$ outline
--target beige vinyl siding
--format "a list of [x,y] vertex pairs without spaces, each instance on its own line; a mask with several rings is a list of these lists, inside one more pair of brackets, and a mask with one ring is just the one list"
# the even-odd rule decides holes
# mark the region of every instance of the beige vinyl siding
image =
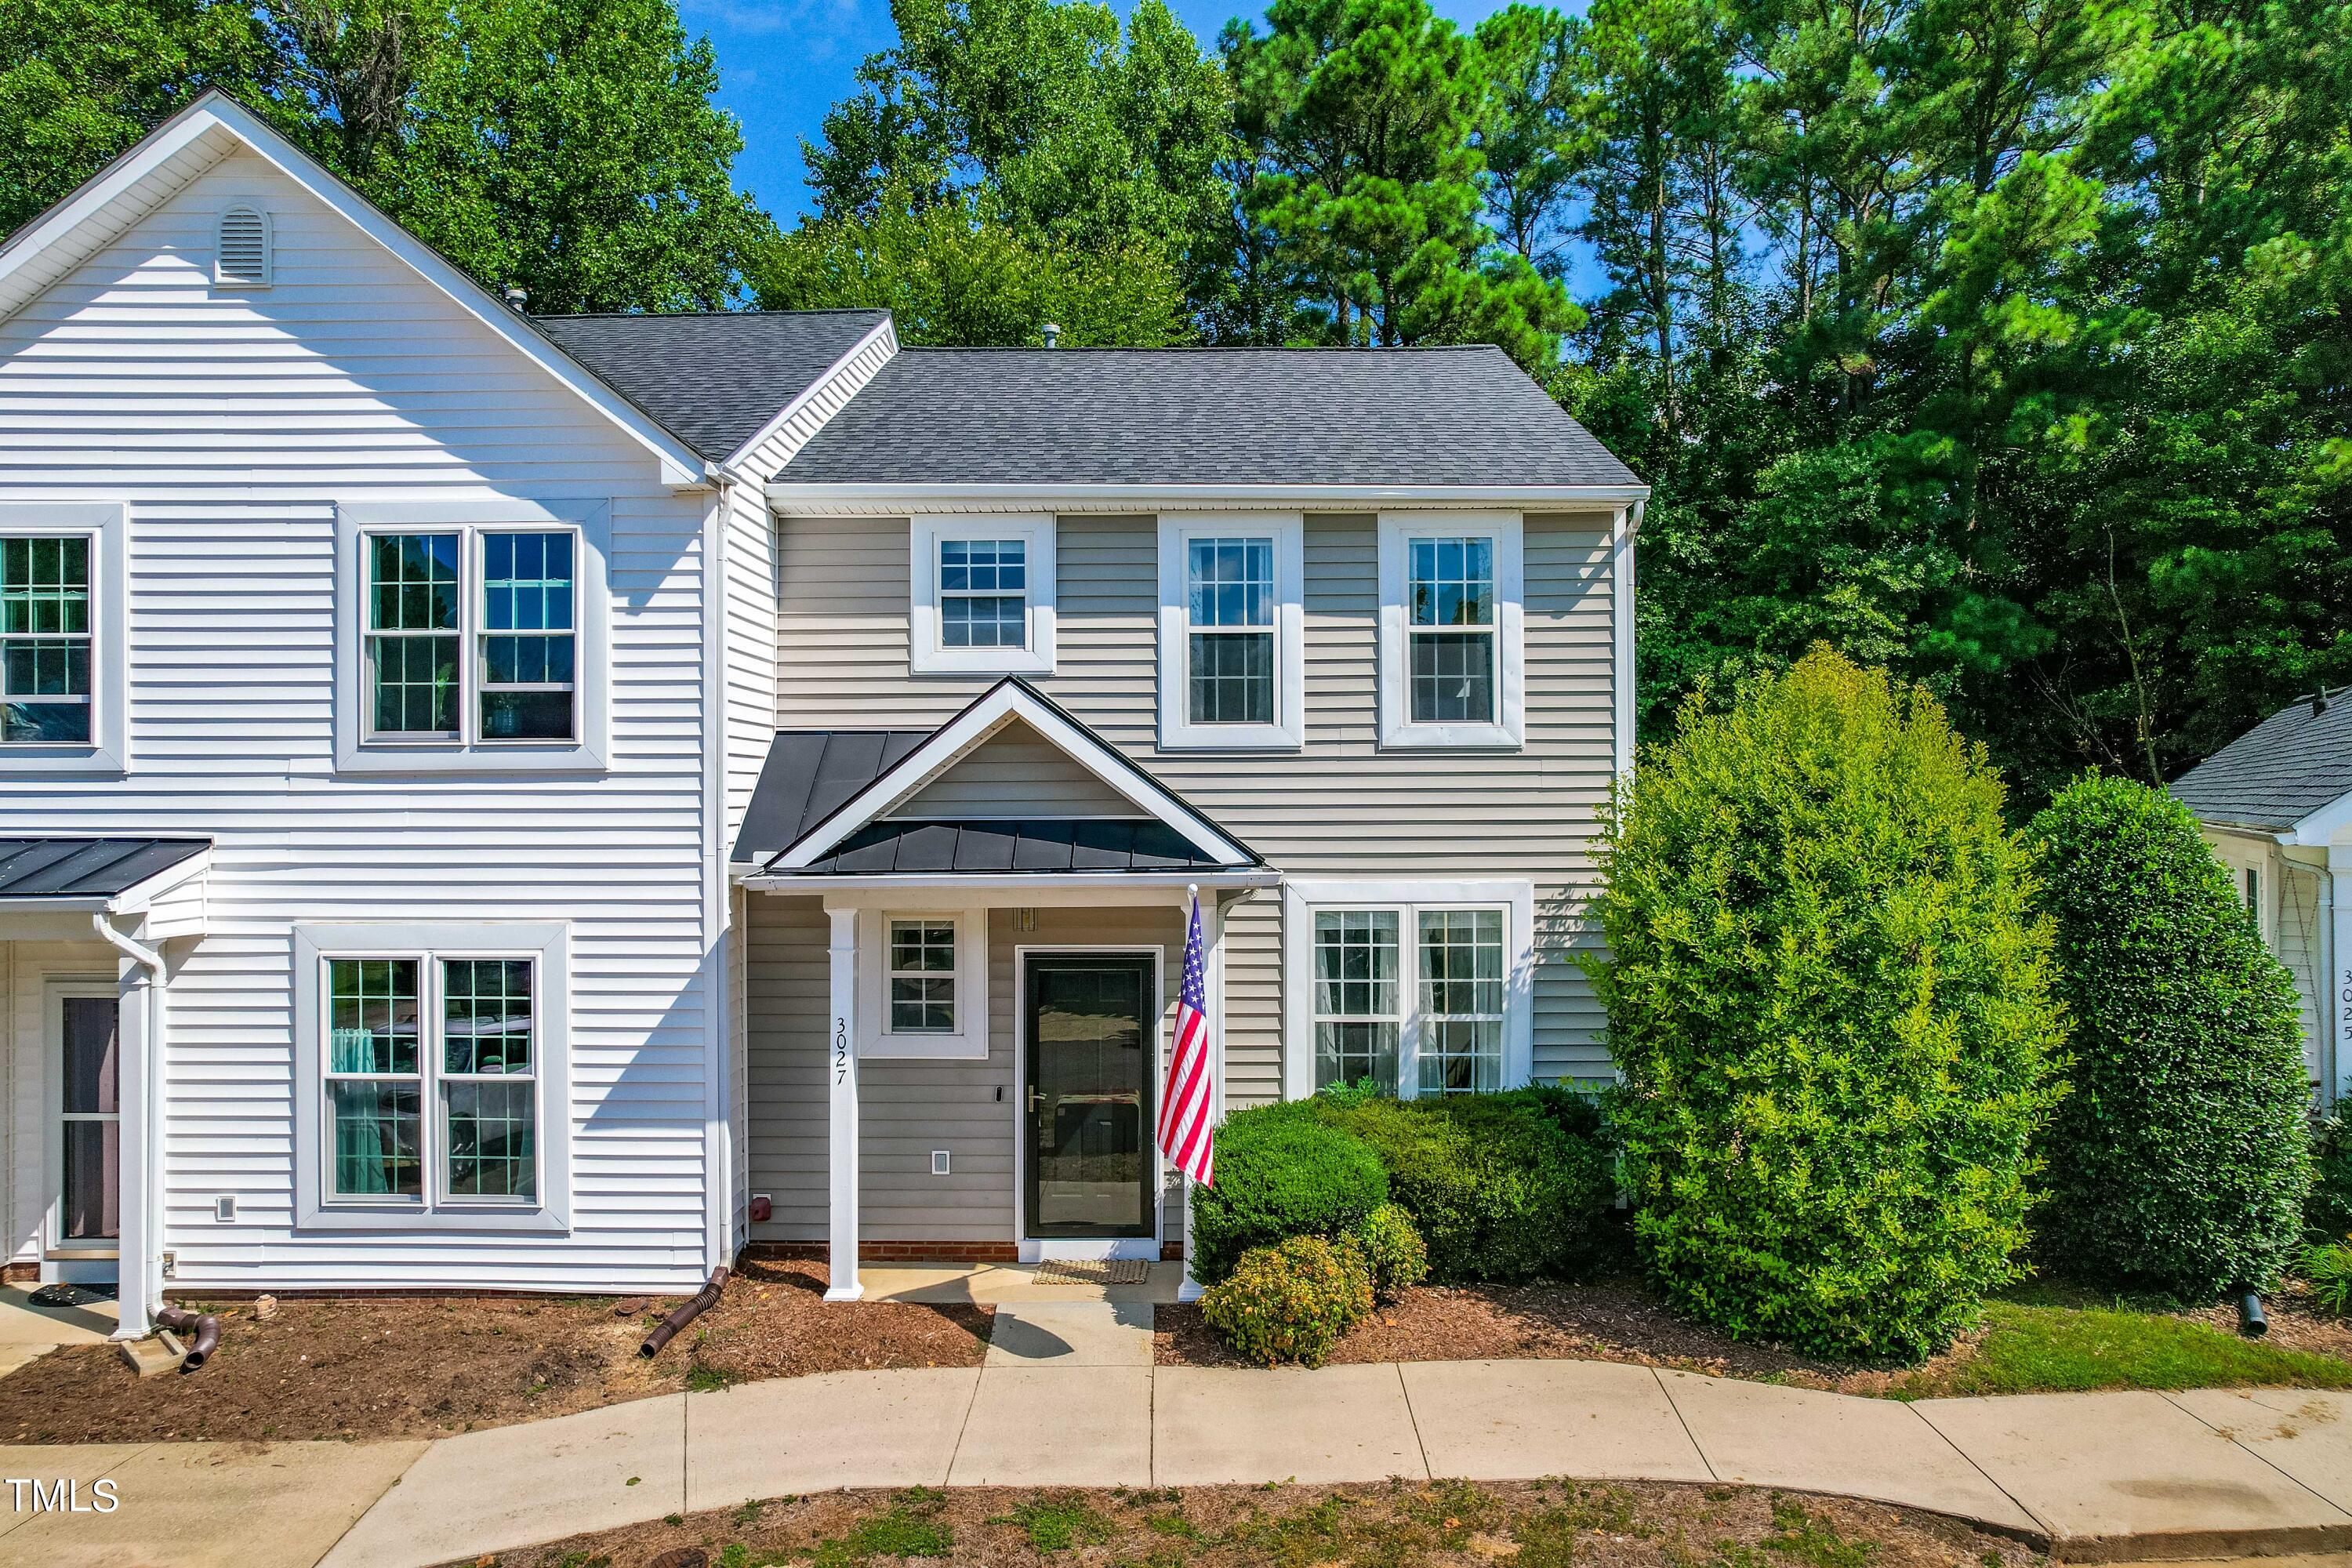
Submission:
[[2321,1083],[2326,1074],[2320,1001],[2326,988],[2319,963],[2323,944],[2320,879],[2326,875],[2324,866],[2296,862],[2274,855],[2269,875],[2275,879],[2274,952],[2293,977],[2298,994],[2298,1009],[2307,1070],[2314,1083]]
[[889,815],[897,818],[1009,818],[1038,816],[1132,818],[1141,815],[1134,805],[1024,723],[1015,721],[974,749]]
[[[1377,743],[1377,519],[1368,514],[1309,513],[1305,523],[1306,744],[1300,752],[1160,752],[1157,746],[1156,518],[1066,514],[1058,525],[1058,669],[1035,681],[1050,697],[1289,875],[1399,878],[1528,877],[1537,890],[1536,1075],[1603,1079],[1610,1075],[1601,1018],[1571,955],[1591,941],[1580,911],[1592,886],[1591,845],[1613,769],[1611,514],[1530,514],[1526,521],[1527,744],[1516,752],[1382,750]],[[985,678],[913,677],[908,669],[908,524],[903,519],[793,519],[781,521],[780,722],[793,728],[924,728],[944,722],[989,684]],[[1272,909],[1244,920],[1279,924]]]
[[[0,773],[0,815],[47,833],[195,834],[215,838],[207,935],[189,948],[171,984],[163,1130],[163,1237],[183,1288],[677,1289],[705,1273],[709,956],[719,941],[705,913],[706,492],[670,490],[646,448],[340,216],[255,156],[222,159],[0,324],[0,501],[98,498],[127,503],[130,773],[119,779]],[[298,921],[570,921],[572,1071],[553,1110],[572,1121],[571,1234],[297,1233],[293,1222],[291,929]],[[337,510],[351,504],[508,498],[601,498],[610,501],[611,765],[604,776],[488,773],[455,776],[339,773],[333,742],[335,649]],[[275,287],[243,294],[209,284],[215,217],[236,199],[264,205],[274,225]],[[236,1198],[236,1223],[213,1220],[217,1196]]]
[[[991,910],[988,931],[991,1055],[983,1061],[936,1062],[865,1058],[859,1063],[861,1235],[866,1241],[1009,1243],[1014,1240],[1020,1090],[1015,1074],[1016,948],[1085,945],[1160,950],[1163,985],[1158,1033],[1163,1066],[1181,962],[1182,921],[1172,905],[1165,909],[1035,910],[1034,930],[1021,930],[1016,910]],[[828,919],[819,900],[759,894],[750,900],[747,929],[750,1080],[750,1178],[751,1191],[772,1196],[773,1219],[751,1228],[754,1241],[812,1242],[825,1238],[828,1209],[828,1101],[824,1073],[824,1023],[829,1008]],[[950,1174],[931,1175],[931,1151],[949,1150]]]
[[1271,893],[1227,904],[1224,916],[1224,1101],[1229,1110],[1272,1102],[1281,1099],[1283,1040],[1282,1003],[1282,900]]

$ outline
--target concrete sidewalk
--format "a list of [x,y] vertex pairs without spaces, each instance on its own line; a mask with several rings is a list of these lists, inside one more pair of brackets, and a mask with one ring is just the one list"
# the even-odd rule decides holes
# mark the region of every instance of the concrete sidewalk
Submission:
[[116,1479],[122,1502],[113,1515],[0,1516],[0,1563],[81,1567],[150,1562],[226,1568],[422,1568],[589,1531],[770,1497],[845,1487],[1090,1485],[1567,1477],[1730,1482],[1856,1496],[1952,1514],[2032,1539],[2070,1561],[2352,1549],[2352,1394],[2295,1391],[2104,1394],[1895,1403],[1601,1363],[1548,1361],[1428,1363],[1277,1371],[1152,1367],[1149,1305],[1038,1301],[1001,1308],[987,1363],[977,1368],[835,1373],[657,1398],[425,1443],[165,1446],[0,1450],[1,1475]]

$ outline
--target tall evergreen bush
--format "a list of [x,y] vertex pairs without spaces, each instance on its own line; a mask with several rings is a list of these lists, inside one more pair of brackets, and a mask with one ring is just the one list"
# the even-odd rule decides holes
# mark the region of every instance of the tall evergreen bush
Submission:
[[1607,889],[1595,901],[1609,955],[1591,963],[1623,1082],[1612,1116],[1636,1204],[1635,1237],[1654,1280],[1679,1308],[1741,1334],[1781,1339],[1825,1353],[1912,1359],[1940,1349],[1974,1317],[1982,1293],[2016,1279],[2029,1200],[2032,1142],[2058,1090],[2051,1076],[2063,1026],[2051,990],[2049,927],[2033,913],[2024,847],[2002,824],[2003,784],[1928,696],[1820,649],[1782,675],[1758,679],[1723,713],[1686,704],[1673,742],[1648,753],[1612,812],[1601,855]]
[[2046,1132],[2049,1201],[2036,1220],[2036,1259],[2047,1268],[2099,1283],[2207,1300],[2233,1289],[2268,1287],[2297,1248],[2311,1178],[2306,1135],[2309,1099],[2295,991],[2183,804],[2143,784],[2090,773],[2073,783],[2029,824],[2045,906],[2055,921],[2063,992],[2074,1016],[2072,1091]]

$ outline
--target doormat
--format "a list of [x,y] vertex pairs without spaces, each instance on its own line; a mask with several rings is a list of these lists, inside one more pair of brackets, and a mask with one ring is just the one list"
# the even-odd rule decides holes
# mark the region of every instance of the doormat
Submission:
[[58,1283],[43,1287],[32,1292],[27,1299],[31,1305],[47,1308],[78,1307],[117,1299],[117,1286],[110,1284],[86,1285]]
[[1143,1284],[1147,1279],[1148,1262],[1139,1259],[1117,1259],[1113,1260],[1053,1260],[1039,1265],[1033,1279],[1037,1284],[1074,1284],[1115,1285]]

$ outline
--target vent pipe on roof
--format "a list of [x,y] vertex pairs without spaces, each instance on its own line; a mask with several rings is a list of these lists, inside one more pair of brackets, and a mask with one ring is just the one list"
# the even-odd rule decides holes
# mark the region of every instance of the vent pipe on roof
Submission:
[[2315,690],[2308,700],[2313,716],[2322,716],[2327,711],[2328,699],[2325,687]]
[[509,284],[503,289],[504,303],[518,313],[525,313],[528,297],[527,290],[520,286]]
[[1042,331],[1045,346],[1049,349],[1056,348],[1061,329],[1057,323],[1048,321],[1042,324]]

